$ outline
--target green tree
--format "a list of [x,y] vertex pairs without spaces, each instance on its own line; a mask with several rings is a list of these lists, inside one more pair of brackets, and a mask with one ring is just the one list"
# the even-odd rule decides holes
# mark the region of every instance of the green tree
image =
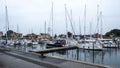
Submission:
[[[12,30],[8,30],[7,32],[7,36],[10,37],[12,37],[14,32]],[[6,34],[5,33],[5,35],[6,35]]]
[[67,34],[69,38],[72,37],[72,33],[71,32],[67,32]]
[[114,29],[110,31],[105,34],[106,36],[110,37],[111,35],[115,37],[120,37],[120,29]]
[[57,38],[57,35],[55,34],[54,38]]

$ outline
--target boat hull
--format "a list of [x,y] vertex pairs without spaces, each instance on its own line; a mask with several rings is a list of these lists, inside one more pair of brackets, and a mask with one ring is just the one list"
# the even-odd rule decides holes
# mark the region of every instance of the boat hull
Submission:
[[98,45],[88,44],[79,44],[78,47],[82,49],[88,50],[92,50],[101,51],[104,49],[102,47]]
[[58,47],[63,47],[63,45],[59,44],[48,44],[47,43],[46,48]]

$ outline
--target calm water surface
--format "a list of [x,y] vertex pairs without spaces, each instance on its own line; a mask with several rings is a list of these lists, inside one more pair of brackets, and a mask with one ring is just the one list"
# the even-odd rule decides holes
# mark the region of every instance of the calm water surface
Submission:
[[[58,52],[49,53],[46,55],[51,56],[55,56],[67,59],[69,59],[81,61],[89,62],[93,63],[102,64],[110,66],[117,68],[120,68],[120,48],[106,48],[102,51],[97,51],[87,50],[79,49],[69,50]],[[22,48],[24,49],[22,50],[27,50],[25,51],[32,50],[41,50],[46,49],[45,45],[37,45],[33,47],[27,47],[27,49]]]
[[114,49],[108,48],[110,49],[105,49],[102,51],[92,51],[80,49],[78,51],[75,49],[76,50],[72,50],[64,51],[63,53],[59,52],[61,53],[57,52],[56,52],[48,54],[49,55],[53,56],[57,56],[63,58],[75,60],[89,62],[100,64],[102,64],[114,67],[119,68],[120,68],[120,49]]
[[89,62],[93,63],[102,64],[110,66],[117,68],[120,68],[120,49],[118,48],[119,49],[113,48],[106,48],[102,51],[96,51],[88,50],[78,49],[77,51],[77,49],[65,51],[59,52],[50,53],[47,55],[52,56],[57,56],[63,58],[75,60]]

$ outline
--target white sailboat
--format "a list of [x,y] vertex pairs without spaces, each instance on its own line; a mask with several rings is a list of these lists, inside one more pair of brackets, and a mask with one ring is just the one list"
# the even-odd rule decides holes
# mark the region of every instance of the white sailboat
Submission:
[[102,28],[103,30],[102,25],[102,12],[100,12],[100,16],[101,24],[101,39],[100,39],[103,43],[103,48],[118,48],[119,47],[115,42],[114,43],[112,39],[103,39],[102,34]]
[[[65,12],[66,24],[66,46],[77,46],[78,43],[77,42],[74,38],[73,40],[73,36],[69,37],[68,36],[68,21],[67,20],[69,19],[71,26],[72,30],[75,36],[75,33],[72,22],[72,10],[71,13],[71,19],[70,16],[67,10],[66,5],[65,3]],[[68,15],[68,19],[67,17]]]
[[[83,49],[92,50],[102,50],[103,49],[101,45],[101,42],[97,39],[92,39],[91,36],[89,40],[86,39],[86,6],[85,4],[84,17],[84,40],[81,40],[81,43],[78,44],[78,47]],[[90,26],[91,28],[91,23]]]
[[5,6],[6,18],[6,45],[10,44],[8,43],[9,41],[8,40],[8,36],[7,31],[9,31],[9,24],[8,13],[7,6]]
[[84,41],[84,43],[79,43],[78,46],[80,48],[88,50],[102,50],[103,49],[101,45],[100,41],[94,40],[88,40]]
[[112,39],[99,39],[101,40],[103,44],[103,48],[118,48],[119,47],[115,42],[114,43]]

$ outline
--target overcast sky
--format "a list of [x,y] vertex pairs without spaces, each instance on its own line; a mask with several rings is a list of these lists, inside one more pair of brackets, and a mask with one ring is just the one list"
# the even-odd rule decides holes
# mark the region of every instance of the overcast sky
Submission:
[[[95,28],[97,24],[97,6],[99,3],[99,10],[102,11],[102,16],[103,30],[103,34],[112,29],[120,29],[120,0],[0,0],[0,31],[5,31],[5,5],[7,5],[8,9],[8,16],[10,24],[10,29],[16,31],[17,31],[17,23],[19,26],[19,31],[24,34],[30,33],[33,32],[37,34],[39,34],[41,31],[43,34],[44,30],[44,24],[46,20],[47,27],[50,26],[51,28],[51,25],[49,25],[50,21],[50,17],[52,4],[53,1],[53,30],[54,34],[64,34],[66,30],[65,13],[65,5],[64,7],[65,3],[68,11],[72,10],[72,20],[74,23],[74,28],[77,35],[79,32],[79,18],[80,16],[81,27],[81,31],[83,35],[84,33],[84,8],[86,3],[86,33],[88,34],[90,33],[90,29],[89,25],[91,21],[92,25],[92,27],[91,29],[93,34],[95,32]],[[70,23],[68,20],[68,30],[72,32],[71,29]]]

